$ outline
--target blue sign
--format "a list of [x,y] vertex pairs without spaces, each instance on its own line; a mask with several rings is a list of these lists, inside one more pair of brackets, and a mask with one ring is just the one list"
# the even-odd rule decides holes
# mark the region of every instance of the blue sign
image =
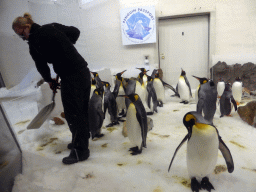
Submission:
[[134,8],[126,9],[121,11],[122,30],[122,34],[123,44],[126,45],[133,44],[152,43],[156,42],[155,21],[155,11],[154,7],[143,7],[139,8]]

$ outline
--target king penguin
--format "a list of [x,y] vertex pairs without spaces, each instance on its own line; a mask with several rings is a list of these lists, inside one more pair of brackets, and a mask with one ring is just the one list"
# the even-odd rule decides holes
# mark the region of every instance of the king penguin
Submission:
[[191,75],[198,80],[199,80],[199,84],[195,92],[195,101],[197,104],[198,100],[198,96],[200,89],[201,85],[203,85],[203,84],[208,82],[208,79],[204,77],[202,78],[198,77]]
[[177,89],[181,99],[182,100],[181,103],[188,104],[190,97],[192,97],[192,94],[190,84],[186,76],[186,72],[182,69],[181,70],[181,74],[178,81]]
[[99,76],[97,72],[91,72],[94,76],[94,78],[96,82],[96,88],[103,87],[103,85]]
[[105,87],[104,92],[105,92],[104,97],[104,115],[106,116],[107,111],[110,116],[110,124],[106,125],[106,127],[110,127],[119,124],[117,114],[117,107],[116,98],[115,98],[113,93],[111,92],[110,87],[111,87],[109,82],[102,81]]
[[199,112],[201,115],[203,111],[204,117],[204,118],[210,122],[211,123],[213,123],[213,119],[216,111],[217,91],[216,87],[213,81],[211,80],[206,80],[209,82],[204,83],[201,85],[198,93],[197,112]]
[[200,113],[193,111],[186,113],[183,119],[183,124],[188,129],[188,133],[176,149],[170,164],[168,171],[170,170],[173,161],[178,151],[187,140],[187,168],[189,176],[191,180],[191,188],[193,192],[199,192],[199,189],[205,189],[210,192],[215,187],[209,182],[209,177],[213,172],[216,165],[217,160],[218,156],[218,149],[220,150],[226,162],[227,167],[229,173],[232,173],[234,169],[234,165],[232,156],[230,151],[221,138],[216,127],[212,125],[206,120],[202,116]]
[[151,76],[153,79],[153,85],[155,89],[157,95],[158,105],[159,107],[163,107],[163,105],[165,102],[165,87],[171,89],[175,94],[176,95],[179,97],[179,95],[177,91],[170,85],[162,80],[159,76],[159,71],[158,69],[154,69]]
[[234,103],[233,104],[236,112],[237,108],[237,106],[236,102],[233,97],[230,83],[225,83],[225,89],[220,99],[220,108],[221,116],[219,117],[223,117],[224,115],[228,116],[232,116],[230,114],[232,110],[232,104],[230,103]]
[[88,114],[89,120],[89,126],[92,138],[93,140],[95,136],[96,137],[99,138],[105,135],[103,134],[101,134],[101,129],[105,116],[104,118],[103,105],[103,98],[104,92],[103,87],[98,87],[100,88],[95,89],[93,94],[89,102]]
[[116,97],[119,95],[125,95],[125,81],[123,77],[122,78],[122,74],[127,70],[125,70],[121,72],[116,74],[117,75],[114,75],[116,79],[115,82],[115,86],[113,92],[114,96],[115,96],[118,108],[118,112],[120,112],[119,115],[121,116],[125,116],[126,105],[125,104],[125,98],[121,97]]
[[135,68],[141,70],[141,72],[138,76],[139,82],[142,84],[143,81],[146,87],[147,79],[148,75],[146,74],[148,70],[147,70],[144,68]]
[[95,89],[96,89],[96,81],[93,77],[91,80],[91,85],[90,98],[91,98],[93,94]]
[[134,155],[140,154],[142,152],[142,148],[145,147],[146,149],[147,127],[147,117],[145,109],[140,98],[138,94],[129,94],[131,95],[127,95],[119,96],[129,98],[131,101],[128,108],[126,118],[126,124],[128,137],[131,142],[131,143],[135,145],[135,147],[130,148],[131,154]]
[[147,93],[148,91],[147,98],[147,103],[150,110],[150,112],[146,114],[148,115],[152,115],[154,112],[158,112],[157,110],[158,100],[157,102],[157,97],[155,89],[153,85],[153,79],[150,75],[149,77],[148,75],[147,80],[148,78],[147,83],[148,81],[147,86]]
[[243,90],[242,86],[242,82],[240,77],[236,77],[234,83],[232,85],[232,94],[238,106],[240,104],[242,97],[242,88]]

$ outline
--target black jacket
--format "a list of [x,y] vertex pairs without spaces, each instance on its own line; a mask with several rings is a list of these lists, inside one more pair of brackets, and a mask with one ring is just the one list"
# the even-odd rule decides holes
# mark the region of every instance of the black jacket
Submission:
[[52,81],[49,67],[47,63],[53,64],[54,71],[61,77],[68,76],[73,74],[79,71],[83,68],[87,66],[87,63],[84,59],[78,52],[74,46],[81,32],[75,27],[70,27],[56,23],[47,24],[41,26],[33,22],[31,29],[28,41],[31,56],[35,62],[37,69],[47,83]]

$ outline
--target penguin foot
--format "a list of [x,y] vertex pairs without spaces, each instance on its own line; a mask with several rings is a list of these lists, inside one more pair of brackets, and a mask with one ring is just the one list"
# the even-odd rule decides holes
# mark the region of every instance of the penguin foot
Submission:
[[[121,117],[118,117],[118,121],[123,122],[126,120],[121,119]],[[116,123],[119,124],[119,123],[120,122]]]
[[158,102],[157,106],[162,107],[163,107],[163,102],[162,101],[158,101]]
[[126,115],[124,111],[124,110],[123,108],[121,113],[119,113],[119,116],[125,117],[123,116]]
[[112,123],[109,123],[111,124],[106,125],[106,127],[111,127],[116,124]]
[[224,116],[225,115],[221,115],[220,118]]
[[135,151],[139,150],[138,147],[138,146],[134,147],[133,147],[128,150],[130,151]]
[[95,134],[95,136],[93,137],[100,138],[104,136],[104,134],[103,134]]
[[153,115],[154,112],[148,112],[145,114],[149,115]]
[[191,190],[194,192],[199,192],[200,188],[201,190],[201,185],[200,184],[196,179],[194,176],[191,180]]
[[215,190],[213,186],[209,181],[208,177],[204,177],[201,182],[201,185],[202,189],[206,189],[207,191],[211,192],[212,189]]

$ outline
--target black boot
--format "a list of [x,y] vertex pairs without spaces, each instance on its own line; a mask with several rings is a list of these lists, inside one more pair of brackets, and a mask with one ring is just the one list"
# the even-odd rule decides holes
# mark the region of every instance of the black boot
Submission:
[[65,164],[72,164],[77,163],[77,162],[86,160],[90,156],[90,152],[89,149],[85,150],[81,150],[73,148],[71,151],[69,156],[64,158],[63,158],[62,162]]

